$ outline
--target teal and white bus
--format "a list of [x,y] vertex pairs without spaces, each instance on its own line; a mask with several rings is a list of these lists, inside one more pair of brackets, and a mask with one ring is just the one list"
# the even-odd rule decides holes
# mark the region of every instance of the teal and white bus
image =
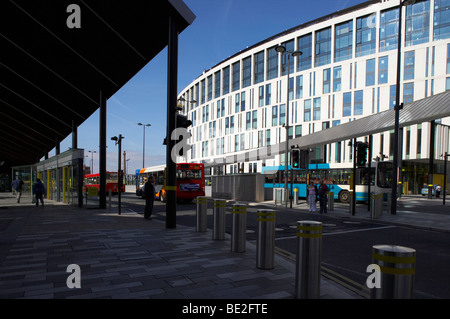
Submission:
[[[288,166],[289,173],[288,184],[289,192],[291,189],[298,189],[298,198],[306,198],[306,193],[307,183],[314,182],[317,186],[324,177],[327,185],[334,194],[334,199],[343,202],[349,202],[353,175],[353,167],[342,167],[342,164],[332,164],[324,163],[322,164],[310,164],[308,170],[304,169],[293,169],[291,172],[291,167]],[[379,193],[390,194],[392,189],[393,166],[392,162],[387,161],[371,162],[371,168],[357,168],[355,180],[356,196],[356,201],[368,201],[369,195],[369,180],[370,182],[370,193],[381,194]],[[285,166],[266,166],[262,168],[262,172],[265,176],[265,192],[273,190],[275,188],[284,188],[284,180]]]

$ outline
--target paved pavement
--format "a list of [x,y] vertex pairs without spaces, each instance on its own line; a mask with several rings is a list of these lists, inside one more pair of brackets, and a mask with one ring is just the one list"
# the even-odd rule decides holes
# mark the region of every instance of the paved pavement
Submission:
[[[295,281],[295,262],[276,255],[274,269],[256,269],[256,248],[254,243],[248,242],[244,253],[231,252],[230,236],[221,241],[212,240],[212,232],[196,232],[194,228],[179,225],[174,229],[167,229],[164,224],[156,220],[146,221],[141,214],[124,212],[120,215],[113,209],[88,209],[75,207],[47,200],[44,207],[32,205],[30,197],[23,197],[18,205],[11,193],[0,193],[0,299],[182,299],[186,300],[205,299],[237,299],[241,300],[270,299],[294,299]],[[450,232],[450,211],[448,206],[443,206],[441,201],[431,199],[428,212],[418,212],[408,208],[408,201],[400,199],[397,215],[384,214],[377,219],[384,222]],[[320,292],[320,299],[362,299],[359,295],[322,276]],[[330,214],[352,219],[370,219],[370,213],[363,210],[352,216],[345,206],[336,207]],[[70,264],[79,264],[81,288],[68,288],[68,283],[76,284],[75,274],[67,270]],[[293,209],[306,209],[305,205],[298,205]],[[267,202],[266,205],[274,207],[274,203]]]

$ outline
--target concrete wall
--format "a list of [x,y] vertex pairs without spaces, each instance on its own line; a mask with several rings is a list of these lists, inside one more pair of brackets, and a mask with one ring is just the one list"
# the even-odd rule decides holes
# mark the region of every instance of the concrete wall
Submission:
[[241,175],[230,175],[212,176],[212,197],[215,198],[238,200],[254,202],[260,202],[264,201],[264,176],[259,174],[243,174]]

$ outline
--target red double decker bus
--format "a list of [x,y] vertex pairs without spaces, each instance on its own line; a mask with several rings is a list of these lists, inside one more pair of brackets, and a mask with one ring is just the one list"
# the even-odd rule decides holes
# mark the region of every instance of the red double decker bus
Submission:
[[[196,163],[177,163],[176,183],[177,189],[177,200],[182,200],[189,201],[199,196],[205,196],[205,185],[204,164]],[[166,165],[161,165],[159,166],[148,167],[136,171],[136,196],[143,196],[145,182],[146,182],[151,175],[155,178],[155,198],[165,202],[166,200],[166,192],[165,188],[166,182]]]
[[[106,193],[107,195],[111,189],[112,194],[116,194],[119,192],[118,181],[118,173],[116,172],[106,172]],[[86,192],[89,192],[90,187],[91,188],[96,188],[98,193],[100,190],[100,174],[98,173],[96,174],[89,174],[85,175],[84,182],[85,182]],[[121,192],[125,192],[125,185],[123,184]]]

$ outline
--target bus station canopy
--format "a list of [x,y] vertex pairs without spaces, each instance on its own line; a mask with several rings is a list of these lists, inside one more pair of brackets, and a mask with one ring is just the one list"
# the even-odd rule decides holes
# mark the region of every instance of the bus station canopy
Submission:
[[[333,143],[392,130],[395,128],[395,110],[391,109],[336,126],[308,135],[295,138],[289,140],[289,149],[295,146],[295,148],[306,149]],[[450,116],[450,90],[406,105],[399,112],[399,128],[403,127],[431,121]],[[264,147],[239,154],[219,159],[212,163],[206,163],[204,167],[211,167],[226,164],[260,160],[272,158],[276,155],[285,154],[286,141],[274,146]]]
[[[169,17],[176,21],[178,34],[192,23],[196,17],[181,0],[133,0],[129,1],[85,0],[80,1],[62,0],[32,1],[26,0],[2,1],[0,13],[0,167],[34,164],[73,132],[73,127],[78,127],[99,108],[101,90],[103,98],[109,99],[151,60],[168,45]],[[78,9],[73,7],[74,2],[78,5]]]

